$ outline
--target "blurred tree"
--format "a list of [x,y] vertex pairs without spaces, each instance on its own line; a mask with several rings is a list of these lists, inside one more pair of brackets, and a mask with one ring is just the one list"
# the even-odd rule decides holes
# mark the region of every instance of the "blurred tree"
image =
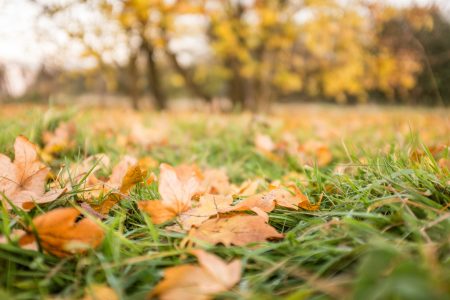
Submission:
[[287,92],[302,88],[302,83],[299,71],[302,61],[296,53],[296,49],[300,31],[294,20],[294,16],[297,11],[297,5],[292,1],[279,1],[275,0],[263,1],[233,1],[216,1],[207,11],[210,22],[209,35],[212,49],[227,70],[226,74],[228,95],[234,105],[255,110],[262,110],[267,109],[272,101],[278,97],[279,91]]
[[[419,32],[424,40],[433,23],[432,11],[418,8],[396,9],[374,2],[359,0],[342,1],[338,0],[255,0],[251,1],[235,0],[89,0],[72,0],[72,5],[83,6],[94,14],[92,23],[87,26],[63,19],[71,38],[78,40],[85,46],[85,56],[95,59],[104,79],[106,90],[121,88],[119,79],[124,78],[126,89],[134,107],[138,108],[138,100],[146,89],[150,90],[158,110],[167,107],[167,85],[183,83],[193,96],[209,102],[223,89],[235,108],[254,110],[267,110],[273,101],[294,94],[340,102],[366,101],[371,96],[379,96],[394,101],[408,101],[412,91],[417,91],[417,77],[431,71],[432,61],[426,60],[425,51],[416,36]],[[193,30],[207,39],[205,55],[182,64],[180,52],[174,50],[173,44],[183,38],[193,36]],[[71,5],[45,7],[54,15],[60,11],[66,11]],[[195,25],[186,27],[178,21],[188,17]],[[168,78],[166,64],[170,65],[177,76]],[[428,82],[436,88],[441,82],[438,78]],[[146,85],[140,80],[145,74]],[[76,14],[71,13],[71,17],[76,19]]]
[[449,19],[442,15],[436,7],[430,9],[433,20],[433,30],[416,29],[414,34],[420,44],[420,48],[423,50],[422,63],[427,66],[426,71],[423,71],[417,79],[419,83],[414,90],[414,96],[418,103],[425,101],[429,104],[450,104],[450,23]]

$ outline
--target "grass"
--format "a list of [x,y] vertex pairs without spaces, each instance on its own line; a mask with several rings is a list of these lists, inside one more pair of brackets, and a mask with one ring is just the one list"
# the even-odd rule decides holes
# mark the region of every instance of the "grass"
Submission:
[[[122,155],[150,156],[159,162],[174,164],[195,163],[202,167],[225,167],[232,182],[239,183],[248,178],[262,177],[267,181],[280,179],[295,171],[298,185],[313,201],[323,197],[321,209],[314,212],[277,209],[270,214],[270,224],[285,235],[284,240],[250,247],[205,246],[209,250],[227,260],[241,258],[243,265],[243,279],[232,290],[216,297],[224,299],[450,299],[450,175],[448,170],[438,166],[437,158],[450,158],[446,149],[435,159],[427,146],[449,143],[449,124],[444,111],[422,110],[378,109],[374,110],[322,108],[303,115],[282,113],[274,117],[261,119],[246,115],[212,116],[199,113],[187,114],[174,113],[162,116],[151,113],[130,114],[127,118],[121,111],[35,109],[14,107],[0,112],[0,152],[12,156],[13,140],[20,133],[39,143],[43,143],[40,137],[43,130],[54,129],[61,120],[73,120],[77,126],[77,147],[49,162],[55,174],[61,166],[81,159],[87,155],[104,152],[117,162]],[[101,248],[86,255],[60,259],[44,253],[22,249],[14,242],[0,244],[0,299],[39,299],[81,298],[90,284],[105,283],[113,288],[122,299],[143,299],[162,278],[164,268],[196,260],[179,247],[183,234],[166,231],[136,209],[136,200],[158,198],[156,185],[138,185],[127,198],[114,208],[102,225],[107,233]],[[275,161],[255,150],[253,136],[259,132],[269,133],[275,140],[287,129],[301,140],[319,139],[329,145],[334,160],[326,167],[304,166],[289,156]],[[118,136],[127,134],[127,119],[139,118],[149,127],[162,117],[172,126],[168,145],[147,149],[121,145]],[[6,234],[19,226],[18,220],[30,218],[56,207],[76,205],[76,190],[61,199],[18,216],[2,208],[0,216],[0,233]],[[95,124],[113,124],[114,134],[95,129]],[[419,160],[412,159],[410,153],[415,149],[423,152]],[[340,174],[334,171],[340,166],[346,169]]]

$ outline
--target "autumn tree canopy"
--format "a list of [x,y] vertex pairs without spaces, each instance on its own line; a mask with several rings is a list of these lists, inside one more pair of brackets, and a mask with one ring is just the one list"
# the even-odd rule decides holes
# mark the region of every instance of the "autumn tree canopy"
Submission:
[[[417,78],[429,69],[423,59],[426,54],[415,36],[417,32],[432,31],[435,8],[416,7],[400,9],[360,0],[345,2],[334,0],[285,1],[279,0],[232,1],[206,0],[176,1],[153,0],[94,0],[90,1],[72,1],[68,6],[42,4],[45,14],[61,25],[70,37],[84,45],[82,56],[96,60],[90,70],[101,70],[106,86],[113,90],[121,89],[132,99],[134,108],[144,93],[149,92],[156,108],[164,109],[174,89],[182,88],[192,97],[211,102],[216,96],[229,99],[233,106],[241,109],[266,110],[273,101],[292,96],[341,102],[363,102],[376,96],[391,101],[406,100],[417,85]],[[88,23],[75,12],[87,10],[94,21]],[[191,46],[184,50],[183,45]]]

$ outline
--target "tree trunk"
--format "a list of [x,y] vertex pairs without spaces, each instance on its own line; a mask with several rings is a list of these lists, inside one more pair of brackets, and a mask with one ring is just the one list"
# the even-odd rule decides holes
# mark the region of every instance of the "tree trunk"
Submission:
[[161,75],[156,64],[154,50],[153,46],[148,41],[144,41],[142,45],[143,50],[144,50],[147,57],[147,69],[148,83],[154,98],[155,102],[155,106],[157,110],[163,110],[167,108],[167,99],[165,94],[162,88],[161,83],[160,77]]
[[137,60],[138,56],[137,53],[134,53],[130,56],[128,69],[129,75],[128,91],[130,98],[132,107],[135,111],[139,109],[139,94],[140,94],[138,85],[139,73],[138,75]]
[[242,110],[248,108],[246,104],[246,82],[244,78],[240,75],[238,62],[235,58],[231,58],[226,62],[230,67],[232,72],[232,76],[228,82],[228,96],[233,105],[233,109],[237,109]]
[[189,73],[179,62],[177,57],[175,53],[171,52],[168,48],[168,44],[166,41],[165,52],[169,59],[176,72],[182,77],[187,87],[191,92],[194,95],[202,99],[207,103],[211,103],[212,99],[212,97],[205,92],[193,79],[191,75]]

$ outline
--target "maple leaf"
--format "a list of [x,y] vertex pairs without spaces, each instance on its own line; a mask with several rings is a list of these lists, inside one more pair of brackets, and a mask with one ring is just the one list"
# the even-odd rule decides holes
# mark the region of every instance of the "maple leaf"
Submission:
[[248,196],[256,194],[257,190],[258,190],[259,186],[263,180],[261,179],[257,179],[253,180],[246,180],[239,186],[232,185],[233,193],[234,195],[243,196]]
[[221,243],[227,246],[233,245],[242,246],[252,243],[259,242],[263,242],[269,239],[278,239],[283,238],[283,235],[279,233],[272,227],[264,221],[262,217],[243,214],[227,216],[208,220],[202,224],[197,228],[192,228],[189,233],[188,240],[194,241],[198,240],[213,244],[217,244]]
[[201,174],[197,167],[183,165],[176,168],[164,163],[160,165],[160,177],[158,183],[158,190],[161,196],[161,200],[140,201],[138,204],[139,209],[149,214],[155,224],[160,224],[170,220],[182,213],[189,210],[192,206],[192,199],[198,192],[201,178]]
[[191,209],[187,211],[182,213],[178,218],[178,220],[181,225],[183,230],[189,230],[193,226],[197,226],[201,224],[207,220],[212,216],[217,215],[221,212],[227,211],[231,205],[234,199],[230,196],[216,195],[207,194],[202,196],[199,200],[198,205]]
[[151,293],[149,298],[157,295],[161,299],[169,300],[176,299],[205,300],[213,298],[215,294],[229,290],[240,281],[242,266],[240,260],[234,260],[228,264],[215,255],[206,252],[199,249],[190,252],[197,257],[200,265],[189,264],[172,267],[164,270],[164,279],[154,289]]
[[222,169],[207,169],[202,173],[203,180],[201,181],[199,190],[204,194],[210,194],[227,195],[232,194],[233,190],[228,177],[227,173]]
[[[15,141],[14,146],[15,155],[14,162],[11,162],[10,158],[0,153],[0,196],[3,195],[19,207],[25,210],[33,208],[35,203],[45,203],[54,201],[66,190],[62,189],[55,189],[45,193],[45,186],[50,169],[43,164],[38,158],[37,147],[26,138],[22,136],[18,136]],[[7,209],[11,209],[10,203],[2,198],[3,202]]]
[[[81,213],[75,208],[58,208],[41,215],[35,217],[32,222],[40,244],[45,251],[56,256],[63,257],[78,253],[84,253],[89,249],[98,247],[104,239],[104,233],[102,228],[93,221],[87,218],[78,220]],[[29,232],[20,239],[19,244],[24,245],[36,240],[31,227],[26,231]]]
[[220,212],[244,211],[251,210],[268,222],[269,218],[267,213],[273,211],[276,205],[283,207],[297,210],[300,208],[307,210],[318,210],[320,206],[320,202],[317,204],[311,204],[308,198],[294,185],[289,186],[289,190],[277,186],[271,185],[271,190],[261,193],[253,195],[247,198],[235,205],[224,209]]

